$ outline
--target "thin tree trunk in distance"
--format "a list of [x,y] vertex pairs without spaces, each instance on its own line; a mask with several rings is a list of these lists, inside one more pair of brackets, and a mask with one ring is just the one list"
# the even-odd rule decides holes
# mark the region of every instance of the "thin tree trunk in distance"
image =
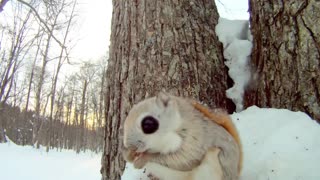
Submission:
[[99,99],[99,103],[98,107],[99,107],[98,111],[98,115],[97,120],[99,130],[100,130],[102,126],[102,122],[104,103],[104,96],[105,98],[104,94],[105,90],[106,72],[106,68],[103,68],[103,70],[102,74],[100,87],[101,89],[100,88]]
[[[6,136],[5,134],[5,130],[3,126],[4,126],[4,122],[3,118],[0,118],[0,143],[4,143],[7,142]],[[0,102],[0,114],[4,114],[3,112],[4,110],[3,106],[4,104]]]
[[87,97],[86,96],[87,94],[88,82],[86,78],[83,83],[82,96],[81,100],[80,113],[80,132],[81,130],[80,135],[80,147],[83,147],[84,143],[84,142],[85,136],[84,138],[85,132],[84,133],[85,129],[85,115],[86,105],[86,101]]
[[38,40],[37,45],[38,47],[35,53],[35,57],[34,57],[31,69],[31,72],[28,85],[28,89],[27,93],[26,102],[25,110],[28,111],[29,104],[31,91],[32,89],[32,84],[34,79],[34,75],[36,66],[36,64],[38,57],[40,49],[40,45],[42,41],[43,35],[45,33],[41,32],[40,31],[42,31],[39,27],[39,35],[40,34],[41,34]]
[[162,89],[177,95],[193,97],[211,106],[227,107],[225,92],[227,88],[227,72],[223,62],[222,49],[214,30],[218,20],[218,13],[213,0],[185,0],[179,1],[173,0],[142,0],[138,1],[124,0],[113,0],[113,9],[111,42],[106,83],[106,109],[105,144],[101,171],[104,180],[120,179],[124,166],[124,161],[121,156],[122,140],[122,125],[125,118],[132,105],[146,97],[152,96]]
[[250,0],[251,26],[253,37],[252,69],[256,78],[253,81],[249,91],[246,94],[246,106],[255,105],[266,107],[285,108],[297,111],[304,111],[312,117],[320,121],[320,39],[320,2],[315,0],[305,1],[293,1],[295,0],[284,1]]

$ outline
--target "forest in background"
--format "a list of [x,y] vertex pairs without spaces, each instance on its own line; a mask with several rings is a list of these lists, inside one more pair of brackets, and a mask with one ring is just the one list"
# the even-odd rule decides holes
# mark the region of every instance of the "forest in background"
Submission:
[[101,57],[100,59],[84,61],[70,55],[79,38],[75,37],[74,33],[79,27],[79,20],[77,6],[77,0],[60,0],[50,1],[36,0],[28,1],[18,0],[7,2],[5,7],[9,10],[0,12],[0,138],[0,142],[6,142],[6,136],[19,145],[45,146],[48,150],[55,148],[73,149],[79,152],[88,149],[98,152],[103,150],[103,141],[104,98],[105,71],[108,57]]

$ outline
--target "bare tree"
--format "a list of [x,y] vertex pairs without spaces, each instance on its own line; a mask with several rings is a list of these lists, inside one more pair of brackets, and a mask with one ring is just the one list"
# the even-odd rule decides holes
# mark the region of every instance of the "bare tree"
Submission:
[[[67,23],[63,38],[62,45],[58,59],[56,70],[53,76],[53,80],[51,90],[50,109],[50,116],[49,114],[50,121],[53,121],[53,114],[55,102],[56,91],[58,80],[59,75],[61,68],[68,57],[68,55],[67,53],[64,57],[65,52],[65,48],[68,39],[68,35],[70,32],[70,28],[75,16],[74,14],[77,1],[73,1],[71,5],[71,3],[67,3],[64,1],[63,1],[60,6],[61,6],[61,9],[67,9],[68,6],[72,5],[72,7]],[[51,133],[51,137],[53,137],[55,136],[54,132],[52,135]],[[57,106],[58,108],[61,106]]]
[[[41,2],[45,5],[46,9],[45,9],[47,13],[45,17],[49,17],[50,21],[52,19],[55,21],[54,19],[58,17],[61,12],[62,11],[58,10],[60,7],[64,7],[64,5],[62,6],[60,6],[66,2],[65,0],[60,1],[60,0],[41,1],[38,0],[32,1],[30,3],[23,0],[17,0],[17,1],[26,6],[31,10],[38,20],[41,26],[49,33],[52,31],[52,27],[51,26],[50,28],[50,23],[48,23],[48,18],[46,20],[41,18],[41,16],[36,8],[37,7],[34,7],[32,3],[36,3],[37,1]],[[67,54],[67,49],[59,39],[52,33],[51,36],[55,41],[57,43],[61,46],[60,47],[64,48]],[[52,26],[52,22],[51,25]]]
[[0,141],[6,141],[5,133],[6,134],[5,128],[7,124],[6,119],[4,116],[6,110],[4,108],[9,98],[13,97],[11,102],[15,105],[22,101],[21,97],[23,93],[23,88],[17,85],[18,71],[22,64],[22,62],[26,55],[29,51],[34,41],[35,36],[28,39],[29,33],[29,29],[32,22],[31,12],[29,11],[26,12],[25,9],[18,5],[13,8],[13,17],[12,24],[5,25],[1,25],[2,32],[1,41],[1,45],[3,45],[5,41],[3,41],[6,37],[8,46],[0,47],[1,52],[0,67],[0,112],[1,116],[0,121]]
[[[60,2],[44,2],[45,9],[46,13],[45,14],[47,19],[47,23],[45,24],[47,36],[45,46],[42,55],[42,61],[41,72],[38,80],[36,93],[35,104],[36,104],[35,109],[37,116],[41,115],[40,114],[41,106],[41,101],[42,91],[44,83],[47,65],[51,60],[56,59],[49,57],[52,40],[53,39],[57,40],[54,34],[55,30],[60,29],[62,25],[59,21],[60,16],[62,16],[63,12],[67,8],[69,4],[64,0]],[[46,111],[47,103],[51,102],[50,103],[50,112],[49,119],[51,124],[53,124],[53,111],[55,95],[55,91],[57,84],[58,76],[62,65],[64,61],[68,56],[62,56],[65,52],[65,48],[67,37],[71,23],[73,18],[74,8],[76,4],[75,0],[72,9],[71,15],[67,24],[66,31],[63,38],[63,43],[58,42],[62,48],[58,57],[59,61],[58,62],[57,68],[53,78],[52,88],[50,94],[48,94],[46,102],[44,108],[44,114]],[[53,135],[49,127],[46,140],[48,140],[47,145],[47,149],[49,148],[52,141],[51,135]],[[33,12],[39,16],[36,10],[28,4],[29,8],[33,8]],[[43,24],[42,19],[39,20]],[[38,142],[35,138],[34,142]],[[33,137],[37,138],[37,135]],[[50,98],[51,101],[49,101],[49,96]],[[37,134],[37,130],[35,133]]]
[[[71,80],[66,80],[66,84],[58,82],[68,77],[61,76],[62,66],[67,63],[71,64],[68,60],[69,56],[70,35],[72,32],[72,26],[76,21],[76,10],[77,0],[60,0],[47,1],[32,0],[30,1],[18,0],[10,2],[13,7],[26,13],[21,13],[15,16],[14,22],[14,26],[3,24],[0,25],[0,81],[0,89],[2,101],[0,108],[0,142],[6,141],[6,135],[10,136],[15,142],[22,145],[31,144],[38,146],[41,144],[47,146],[47,151],[51,148],[60,148],[64,147],[77,149],[78,152],[89,148],[92,150],[102,149],[102,138],[99,144],[96,131],[94,127],[96,123],[101,124],[102,110],[100,106],[104,101],[101,97],[103,89],[99,87],[101,83],[95,80],[101,78],[96,76],[96,65],[90,65],[86,66],[78,73],[78,77],[73,74]],[[99,121],[93,120],[93,110],[100,117]],[[8,42],[12,44],[11,48],[6,44],[9,34],[11,38]],[[23,68],[19,68],[24,65],[28,65],[30,67]],[[55,69],[52,71],[50,65],[54,65]],[[25,78],[21,78],[22,73],[26,74]],[[22,103],[25,110],[21,111]],[[11,22],[7,18],[5,22]],[[99,89],[100,93],[95,92]],[[31,103],[34,99],[35,104]],[[48,82],[51,77],[51,83]],[[3,5],[1,0],[0,9],[2,4]],[[4,103],[8,100],[9,103]]]
[[6,53],[10,55],[8,57],[4,56],[1,60],[6,62],[3,73],[1,75],[0,80],[0,102],[5,103],[8,99],[10,97],[10,93],[12,88],[17,70],[21,67],[21,63],[25,54],[26,54],[32,45],[34,40],[32,39],[30,40],[26,39],[28,32],[28,28],[30,25],[30,17],[31,13],[30,10],[22,21],[20,17],[23,13],[21,7],[16,7],[13,25],[12,29],[8,29],[8,34],[10,34],[10,48],[8,53]]
[[67,124],[71,124],[74,123],[70,121],[72,121],[72,110],[74,107],[74,100],[77,89],[76,86],[76,76],[74,75],[70,77],[69,76],[66,83],[64,84],[67,84],[67,99],[66,122]]
[[[95,124],[97,128],[101,128],[102,126],[102,119],[104,116],[105,89],[106,79],[106,74],[107,60],[109,60],[105,57],[104,57],[98,62],[97,67],[97,73],[95,74],[96,80],[91,83],[92,84],[91,91],[91,102],[93,113],[94,111],[94,116],[96,120],[96,122],[94,121]],[[99,89],[99,91],[97,94],[97,89]]]
[[34,80],[35,70],[38,58],[40,51],[40,47],[42,40],[42,39],[44,35],[44,31],[43,31],[40,26],[38,30],[39,36],[39,38],[37,38],[37,42],[36,44],[37,48],[36,49],[35,56],[33,58],[32,64],[31,66],[30,73],[28,81],[27,94],[26,101],[25,110],[28,111],[29,104],[32,87],[32,84]]
[[320,65],[320,25],[320,6],[319,2],[315,0],[307,1],[278,1],[256,0],[250,0],[251,26],[253,37],[252,69],[256,78],[253,81],[249,91],[246,94],[246,106],[255,105],[266,107],[285,108],[296,111],[304,111],[312,117],[320,121],[320,73],[319,69]]
[[[60,51],[60,53],[58,59],[57,67],[55,72],[53,76],[52,91],[51,93],[50,116],[48,117],[52,118],[55,99],[56,90],[59,74],[62,66],[67,58],[67,54],[65,57],[64,54],[65,53],[64,50],[66,49],[62,48],[65,47],[68,39],[68,34],[70,33],[69,29],[70,30],[71,23],[72,23],[75,16],[74,14],[77,1],[74,1],[72,7],[67,24],[64,34],[63,40],[62,43],[63,46]],[[64,4],[62,6],[67,6],[70,4]],[[63,7],[65,8],[67,7]]]
[[80,137],[80,141],[78,145],[79,147],[83,147],[84,145],[83,146],[85,139],[85,133],[84,128],[85,130],[86,126],[85,116],[87,112],[88,106],[87,101],[88,103],[88,86],[91,82],[96,72],[95,64],[85,63],[84,64],[81,68],[80,73],[78,77],[82,82],[81,85],[81,95],[80,114],[79,118],[80,122],[80,131],[79,135]]

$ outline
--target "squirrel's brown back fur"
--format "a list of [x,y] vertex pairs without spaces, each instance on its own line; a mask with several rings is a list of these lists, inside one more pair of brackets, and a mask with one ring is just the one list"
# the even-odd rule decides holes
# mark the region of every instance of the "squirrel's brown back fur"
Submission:
[[197,110],[203,114],[204,116],[213,121],[219,125],[220,125],[229,132],[230,135],[234,138],[238,145],[240,150],[240,159],[238,167],[239,169],[239,173],[240,173],[242,166],[242,158],[243,160],[242,153],[242,146],[238,132],[235,126],[230,118],[226,113],[220,112],[213,112],[208,108],[201,104],[197,102],[192,102],[192,104],[196,110]]

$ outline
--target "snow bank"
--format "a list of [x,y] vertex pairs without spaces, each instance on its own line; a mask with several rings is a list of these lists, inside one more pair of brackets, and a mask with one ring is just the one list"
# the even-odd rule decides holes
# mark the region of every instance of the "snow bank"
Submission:
[[23,180],[21,179],[30,180],[71,180],[75,179],[80,180],[96,180],[101,179],[99,169],[100,171],[101,154],[95,154],[90,152],[77,154],[73,151],[69,150],[58,151],[52,150],[48,153],[45,152],[45,149],[35,149],[30,146],[19,146],[10,141],[8,143],[0,144],[0,179],[7,180]]
[[223,54],[225,59],[226,59],[225,64],[229,69],[228,74],[233,79],[234,83],[233,87],[227,90],[226,94],[228,98],[232,100],[236,106],[237,113],[243,109],[243,97],[245,88],[249,81],[251,75],[250,70],[248,64],[249,63],[252,46],[252,37],[249,28],[249,24],[248,20],[230,20],[223,18],[219,18],[219,21],[215,29],[215,30],[220,42],[222,42],[224,50]]
[[[239,113],[233,113],[232,119],[239,131],[243,145],[244,159],[243,169],[241,175],[241,180],[265,180],[269,179],[276,180],[320,180],[319,164],[320,160],[320,126],[313,120],[305,114],[300,112],[294,112],[284,109],[272,109],[260,108],[253,106]],[[147,175],[141,170],[135,170],[131,164],[127,164],[122,180],[134,180],[138,179],[145,180]]]
[[308,116],[301,112],[294,112],[282,109],[261,109],[255,106],[249,108],[243,112],[232,115],[232,118],[238,129],[242,139],[244,154],[244,164],[242,174],[242,180],[263,180],[267,179],[278,180],[291,180],[295,179],[308,180],[316,180],[320,179],[319,163],[320,161],[320,143],[319,139],[320,135],[320,126]]
[[125,170],[121,178],[121,180],[149,180],[149,179],[147,175],[143,169],[141,170],[135,169],[134,167],[131,163],[127,163],[125,169]]

